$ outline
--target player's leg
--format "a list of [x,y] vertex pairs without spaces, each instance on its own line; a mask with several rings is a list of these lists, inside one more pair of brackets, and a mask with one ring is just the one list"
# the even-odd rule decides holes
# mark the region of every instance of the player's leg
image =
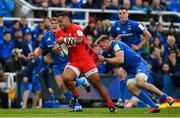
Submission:
[[119,80],[120,83],[119,88],[120,92],[120,96],[119,97],[118,102],[115,103],[115,106],[120,108],[124,108],[124,104],[126,96],[126,90],[125,92],[127,82],[126,79],[127,74],[125,70],[121,67],[121,69],[118,65],[118,67],[116,67],[115,66],[114,71],[119,78],[120,82]]
[[154,93],[162,98],[163,101],[166,101],[170,104],[168,105],[172,105],[174,101],[172,97],[169,96],[161,91],[156,87],[153,85],[149,83],[147,83],[147,82],[149,71],[148,65],[145,63],[141,63],[137,68],[137,70],[140,70],[136,72],[139,72],[135,75],[136,83],[137,86],[143,88],[152,93]]
[[97,89],[99,93],[103,98],[105,102],[106,102],[108,107],[109,107],[110,112],[116,112],[116,109],[110,97],[110,95],[107,89],[102,83],[100,79],[100,76],[96,67],[95,69],[93,69],[86,73],[85,74],[88,80],[88,82],[89,80],[91,84]]
[[[66,64],[64,66],[62,65],[53,65],[53,70],[55,78],[55,81],[57,85],[61,90],[64,94],[66,98],[70,101],[74,98],[73,94],[78,95],[79,95],[77,89],[74,89],[73,92],[67,88],[62,78],[62,75],[61,75],[64,69],[64,67]],[[73,107],[72,105],[73,109],[76,107],[76,104],[78,108],[77,111],[79,110],[82,111],[82,107],[81,106],[77,100],[76,103],[74,103]],[[73,86],[75,86],[74,80],[72,83],[73,83]],[[81,108],[81,109],[79,108],[80,106]]]
[[148,83],[143,79],[141,78],[148,78],[145,76],[147,75],[143,73],[140,73],[136,74],[136,78],[135,76],[136,81],[136,85],[139,87],[143,88],[152,93],[154,93],[162,98],[163,101],[165,102],[165,101],[169,103],[169,105],[172,105],[174,101],[172,97],[169,96],[161,91],[156,87],[153,85],[149,83]]
[[153,108],[153,112],[159,112],[160,111],[159,107],[155,104],[147,94],[139,89],[139,86],[136,85],[136,80],[133,78],[129,78],[127,82],[128,89],[131,93],[142,101],[147,104],[152,108]]
[[32,104],[32,108],[36,108],[37,104],[38,104],[41,93],[41,89],[40,80],[38,81],[40,82],[33,84],[32,91],[33,89],[34,93],[32,100],[33,101]]
[[91,91],[91,87],[89,83],[85,77],[80,77],[76,78],[76,87],[83,85],[87,92],[89,93]]
[[24,90],[22,101],[23,99],[22,104],[22,108],[27,108],[27,104],[30,92],[31,92],[32,88],[32,84],[30,82],[26,82],[25,84],[24,82],[24,86],[25,92]]

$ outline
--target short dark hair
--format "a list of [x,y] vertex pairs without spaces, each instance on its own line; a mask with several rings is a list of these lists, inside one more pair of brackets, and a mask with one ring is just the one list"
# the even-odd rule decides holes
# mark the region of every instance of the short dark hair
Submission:
[[105,40],[105,39],[109,39],[110,37],[107,35],[101,35],[95,42],[96,45],[100,43],[98,42]]
[[12,34],[8,31],[7,31],[3,33],[4,35],[8,34]]
[[118,12],[120,10],[124,10],[128,11],[128,9],[122,6],[121,5],[118,9]]
[[69,12],[61,12],[57,14],[57,17],[61,16],[65,16],[69,18],[72,23],[72,21],[71,16]]

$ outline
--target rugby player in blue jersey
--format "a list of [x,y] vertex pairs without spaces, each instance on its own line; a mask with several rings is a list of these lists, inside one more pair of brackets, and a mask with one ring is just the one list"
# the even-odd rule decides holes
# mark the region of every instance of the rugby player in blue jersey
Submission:
[[[150,112],[157,113],[155,112],[160,112],[160,110],[159,108],[151,99],[146,93],[140,90],[140,88],[142,88],[152,93],[154,93],[158,95],[163,99],[161,100],[168,102],[170,106],[171,105],[172,105],[174,101],[173,98],[160,91],[160,90],[153,85],[147,82],[149,71],[148,65],[146,61],[134,51],[127,45],[124,43],[120,41],[114,41],[106,35],[103,35],[97,39],[96,44],[104,51],[103,56],[101,54],[99,57],[99,61],[102,62],[106,62],[112,64],[121,66],[122,68],[126,70],[127,74],[127,86],[129,91],[135,96],[150,106]],[[111,56],[110,58],[106,58],[110,56],[108,55],[112,55]]]
[[[43,53],[44,52],[49,53],[45,56],[44,57],[44,63],[53,64],[53,71],[55,78],[56,83],[61,90],[69,101],[72,99],[74,94],[78,95],[77,94],[77,90],[76,90],[72,92],[67,89],[62,79],[61,75],[68,61],[67,57],[65,56],[63,57],[59,55],[52,51],[53,50],[53,46],[55,41],[55,34],[57,30],[61,30],[60,29],[57,19],[54,17],[49,20],[49,26],[50,30],[45,34],[44,35],[40,43],[38,48],[34,51],[36,52],[30,54],[29,56],[32,57],[37,57]],[[86,87],[87,92],[90,92],[90,86],[86,78],[78,78],[80,79],[76,79],[76,86],[82,85]],[[76,111],[82,111],[82,109],[81,105],[77,102],[75,106],[73,106],[73,110]]]
[[[141,51],[143,47],[144,46],[148,43],[151,37],[151,35],[143,25],[135,21],[128,19],[129,14],[127,9],[123,7],[120,7],[118,10],[119,20],[115,22],[112,26],[110,31],[110,35],[113,39],[120,40],[125,43],[129,46],[136,52],[140,55],[141,55]],[[126,80],[121,78],[120,79],[120,92],[121,98],[119,99],[117,104],[121,107],[123,107],[123,103],[125,100],[125,91],[122,89],[126,87]],[[124,69],[121,68],[116,68],[116,71],[119,69],[118,71],[120,72]],[[122,76],[123,73],[119,73]]]
[[50,78],[49,73],[48,74],[47,72],[49,72],[49,65],[46,64],[46,66],[43,66],[41,65],[42,57],[41,55],[40,57],[33,59],[29,62],[25,68],[20,71],[21,78],[24,82],[24,91],[25,89],[23,96],[23,101],[22,108],[27,108],[27,103],[29,96],[30,92],[34,92],[34,94],[32,98],[33,99],[32,106],[34,108],[36,108],[37,103],[38,103],[41,92],[40,78],[40,74],[44,71],[46,71],[46,73],[47,74],[44,79],[47,89],[48,87],[48,92],[51,94],[53,91],[49,84],[49,82],[48,82]]

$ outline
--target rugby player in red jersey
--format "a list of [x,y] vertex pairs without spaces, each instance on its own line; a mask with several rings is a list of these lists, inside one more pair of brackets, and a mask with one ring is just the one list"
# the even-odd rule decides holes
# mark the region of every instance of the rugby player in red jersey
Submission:
[[[63,78],[65,83],[68,88],[69,89],[73,91],[75,88],[72,83],[73,80],[81,74],[84,74],[87,78],[90,83],[97,89],[99,93],[103,98],[105,102],[106,102],[110,112],[116,112],[116,108],[115,108],[113,103],[110,97],[109,93],[107,89],[102,83],[100,80],[100,76],[95,62],[98,58],[97,54],[95,52],[92,48],[88,43],[86,39],[80,26],[72,23],[71,19],[68,13],[67,12],[63,12],[59,14],[58,15],[58,21],[61,28],[56,34],[56,37],[57,45],[64,43],[67,45],[69,53],[68,54],[68,63],[63,72],[62,77]],[[77,101],[78,96],[75,92],[74,95],[74,99],[71,101]],[[58,53],[60,49],[56,49],[54,50]],[[57,47],[59,46],[55,46],[53,47]]]

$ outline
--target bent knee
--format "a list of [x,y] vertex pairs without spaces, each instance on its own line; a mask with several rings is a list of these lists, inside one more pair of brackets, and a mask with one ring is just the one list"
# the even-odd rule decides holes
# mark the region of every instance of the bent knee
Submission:
[[136,85],[140,87],[144,85],[143,84],[147,81],[148,77],[145,73],[138,73],[138,75],[137,73],[135,77],[136,81]]
[[136,84],[131,82],[128,84],[128,90],[131,91],[135,90],[136,86]]

